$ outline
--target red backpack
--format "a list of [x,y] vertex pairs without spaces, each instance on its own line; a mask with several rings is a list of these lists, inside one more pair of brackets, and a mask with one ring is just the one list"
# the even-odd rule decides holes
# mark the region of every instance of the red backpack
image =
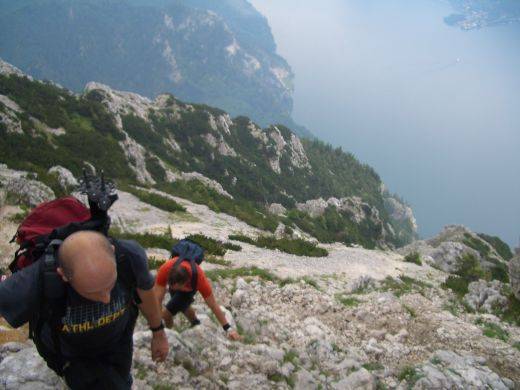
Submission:
[[20,246],[15,254],[15,258],[9,267],[13,273],[26,267],[34,263],[43,253],[49,242],[49,237],[55,229],[63,227],[72,223],[80,223],[88,221],[91,217],[90,210],[76,198],[72,196],[61,198],[40,204],[30,212],[28,216],[23,220],[11,242],[16,241]]
[[50,243],[56,240],[62,241],[72,233],[83,230],[95,230],[107,235],[110,222],[107,212],[108,208],[117,200],[117,195],[113,184],[104,180],[103,173],[101,177],[88,177],[85,173],[84,178],[81,182],[80,191],[88,196],[89,208],[73,196],[69,196],[43,203],[34,208],[22,222],[11,242],[16,241],[20,246],[16,252],[15,258],[8,268],[14,273],[32,264],[42,257]]

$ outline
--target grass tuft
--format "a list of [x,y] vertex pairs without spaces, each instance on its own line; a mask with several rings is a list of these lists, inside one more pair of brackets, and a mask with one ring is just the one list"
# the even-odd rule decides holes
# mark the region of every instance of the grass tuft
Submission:
[[509,333],[498,325],[484,320],[479,317],[474,323],[478,325],[483,329],[483,334],[488,337],[498,339],[507,342],[509,338]]
[[422,263],[420,255],[418,252],[412,252],[404,257],[404,261],[406,262],[413,263],[420,266],[422,265]]
[[293,254],[300,256],[320,257],[324,257],[328,256],[328,252],[326,249],[319,247],[315,244],[302,239],[296,239],[284,238],[278,239],[272,236],[261,236],[255,239],[246,236],[241,234],[235,234],[228,237],[229,239],[248,243],[260,247],[270,249],[277,249],[286,253]]

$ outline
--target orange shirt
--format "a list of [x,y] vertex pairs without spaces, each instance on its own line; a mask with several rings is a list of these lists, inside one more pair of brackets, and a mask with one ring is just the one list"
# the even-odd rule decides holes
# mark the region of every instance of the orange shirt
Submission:
[[[204,272],[200,266],[196,264],[197,272],[197,289],[201,294],[205,298],[209,297],[212,293],[211,285],[206,276]],[[166,287],[167,285],[170,271],[177,259],[176,257],[167,261],[159,268],[156,279],[156,283],[161,286]],[[188,271],[190,278],[185,286],[191,288],[191,274],[192,276],[190,261],[184,261],[179,265],[184,268]]]

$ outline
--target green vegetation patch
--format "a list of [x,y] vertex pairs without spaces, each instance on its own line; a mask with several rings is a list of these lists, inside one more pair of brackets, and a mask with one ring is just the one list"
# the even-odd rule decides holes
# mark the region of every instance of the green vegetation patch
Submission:
[[510,248],[508,244],[501,240],[499,237],[487,235],[479,232],[478,236],[490,244],[504,260],[509,261],[514,255]]
[[346,294],[336,294],[335,296],[336,300],[344,306],[347,307],[354,307],[358,306],[361,302],[360,300],[354,297],[350,297],[345,295]]
[[24,205],[21,205],[21,211],[9,216],[9,220],[14,223],[20,224],[27,216],[30,212],[31,211],[29,207]]
[[[142,246],[145,248],[159,248],[171,251],[172,247],[180,240],[171,237],[171,231],[161,234],[139,233],[133,233],[123,232],[113,227],[110,232],[111,236],[122,239],[135,240]],[[222,243],[222,242],[200,234],[193,235],[190,235],[185,238],[194,242],[201,246],[205,251],[205,261],[216,264],[227,265],[231,264],[222,259],[218,259],[214,256],[224,256],[228,249],[238,250],[242,249],[240,247],[229,243]]]
[[362,365],[362,367],[369,371],[374,371],[383,370],[384,368],[384,366],[379,362],[370,362]]
[[420,255],[418,252],[412,252],[404,257],[404,261],[406,262],[413,263],[420,266],[422,265],[422,263]]
[[276,230],[279,221],[277,217],[267,213],[260,212],[258,207],[252,202],[239,199],[231,199],[218,193],[214,190],[209,188],[198,180],[184,181],[179,180],[174,183],[160,185],[159,188],[165,192],[187,199],[195,203],[207,205],[211,210],[228,214],[236,217],[252,226],[265,230],[273,232]]
[[458,276],[450,275],[445,281],[442,285],[443,288],[452,290],[458,297],[462,299],[468,292],[469,282],[463,278]]
[[285,363],[289,362],[293,364],[296,368],[299,359],[299,355],[298,354],[295,350],[291,349],[284,354],[283,361]]
[[315,244],[302,239],[294,239],[284,238],[278,239],[272,236],[261,236],[255,239],[239,234],[238,234],[228,236],[229,239],[248,243],[260,247],[270,249],[277,249],[286,253],[293,254],[300,256],[321,257],[328,256],[328,252],[326,249],[319,247]]
[[382,281],[381,290],[384,291],[392,291],[397,298],[405,294],[411,293],[416,291],[423,294],[425,289],[433,287],[432,285],[425,282],[420,281],[407,276],[402,275],[396,279],[390,276],[386,278]]
[[520,301],[516,299],[514,295],[511,292],[508,297],[508,304],[505,310],[498,314],[502,320],[520,327]]
[[206,255],[204,261],[208,263],[223,266],[229,266],[232,264],[231,262],[215,256],[209,255],[207,257]]
[[[494,256],[491,255],[489,246],[465,232],[463,243],[475,250],[487,261],[493,264],[489,270],[489,274],[485,274],[487,280],[491,280],[495,279],[507,283],[509,282],[507,265],[502,262]],[[497,245],[501,252],[506,255],[505,259],[509,260],[512,256],[507,258],[510,254],[506,251],[511,249],[497,237],[485,236],[488,240],[483,239],[487,242],[489,240]],[[501,243],[507,246],[505,247],[499,243]],[[482,238],[481,235],[478,236]]]
[[520,342],[515,342],[512,346],[519,351],[520,351]]
[[240,267],[242,268],[225,269],[221,269],[209,270],[205,272],[207,277],[214,281],[220,279],[232,279],[240,277],[257,277],[265,281],[269,281],[277,283],[281,280],[269,271],[256,267]]
[[169,198],[155,193],[142,190],[136,188],[132,186],[124,186],[122,189],[125,191],[129,192],[140,199],[143,202],[149,204],[162,210],[168,212],[186,212],[186,208],[175,201]]
[[465,254],[460,260],[459,268],[455,273],[455,275],[450,275],[442,285],[443,288],[452,290],[459,298],[461,298],[468,293],[468,287],[471,282],[481,279],[485,279],[486,274],[482,269],[478,260],[476,257],[470,254]]
[[194,234],[196,235],[191,235],[185,238],[194,242],[203,247],[206,253],[216,256],[224,256],[228,249],[236,251],[240,251],[241,247],[237,245],[230,243],[224,243],[222,242],[201,234]]
[[421,373],[414,367],[410,366],[406,366],[399,372],[398,377],[399,381],[403,381],[404,379],[408,384],[410,389],[411,388],[412,388],[415,383],[425,375]]
[[115,228],[111,228],[110,233],[111,237],[122,239],[133,240],[139,243],[142,247],[147,248],[159,248],[164,249],[170,251],[172,247],[176,240],[171,237],[171,233],[165,233],[161,235],[156,234],[142,233],[136,233],[122,232]]
[[498,339],[507,342],[509,338],[509,333],[498,325],[494,323],[483,320],[482,318],[478,318],[474,323],[478,325],[483,329],[483,334],[488,337]]

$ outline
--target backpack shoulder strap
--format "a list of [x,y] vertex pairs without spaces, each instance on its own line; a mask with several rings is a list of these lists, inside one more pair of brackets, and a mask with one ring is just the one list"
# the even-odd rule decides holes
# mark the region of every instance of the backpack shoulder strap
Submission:
[[117,278],[120,283],[133,295],[134,300],[137,304],[141,303],[141,302],[136,290],[137,288],[137,283],[135,275],[131,266],[130,259],[128,258],[130,254],[128,252],[120,242],[116,239],[110,239],[111,243],[115,248],[115,253],[117,269]]
[[59,328],[61,324],[61,319],[65,313],[66,293],[66,287],[60,276],[56,271],[57,265],[57,260],[56,256],[58,248],[61,244],[61,240],[52,240],[44,251],[43,258],[38,264],[39,270],[39,300],[38,305],[39,309],[34,313],[34,319],[30,322],[29,331],[30,337],[38,347],[41,343],[40,334],[44,323],[48,323],[51,330],[51,336],[54,346],[55,351],[59,354],[61,349],[59,339]]

